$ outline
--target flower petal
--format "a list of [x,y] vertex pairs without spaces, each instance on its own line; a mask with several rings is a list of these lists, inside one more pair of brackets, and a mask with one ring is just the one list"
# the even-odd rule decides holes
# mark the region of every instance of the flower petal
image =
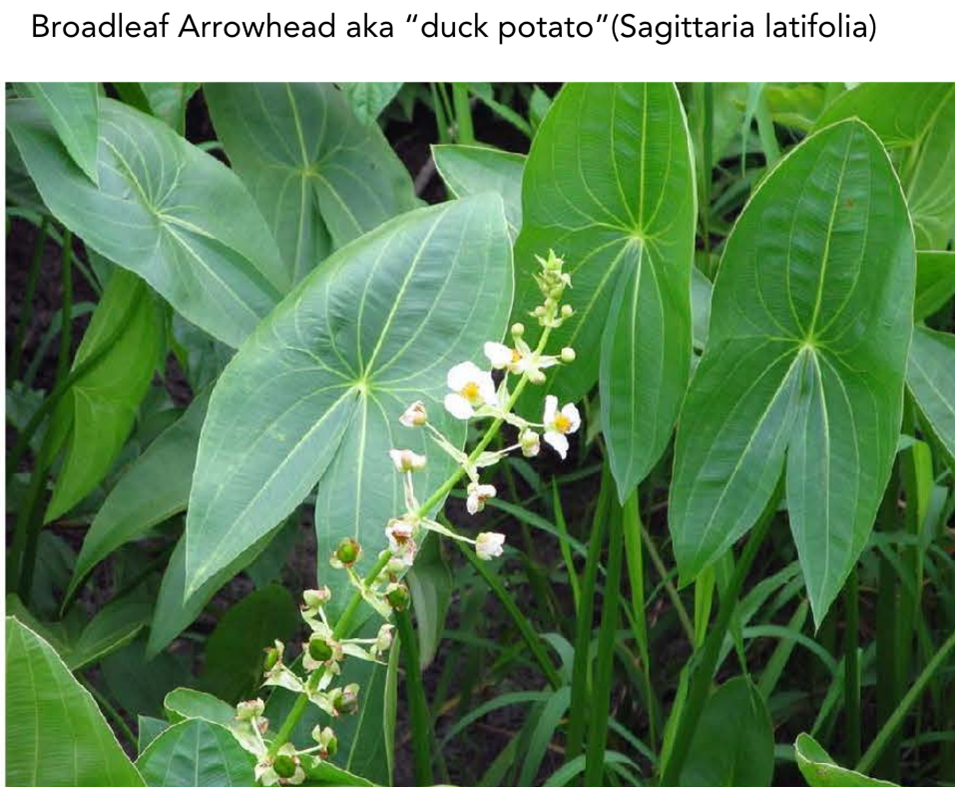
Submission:
[[451,415],[461,420],[467,420],[474,415],[474,409],[468,401],[458,394],[447,394],[444,400],[444,406]]
[[549,426],[553,421],[558,408],[558,401],[556,396],[552,395],[547,395],[545,401],[543,423]]
[[459,391],[469,382],[477,380],[482,371],[471,361],[465,361],[454,366],[448,371],[447,378],[447,384],[449,388],[455,391]]
[[576,406],[572,403],[568,403],[562,408],[561,412],[568,420],[570,425],[566,432],[567,434],[571,434],[575,432],[579,429],[581,422],[580,414]]
[[506,367],[511,363],[512,357],[512,353],[511,349],[502,343],[494,342],[485,342],[484,347],[484,353],[494,369],[502,369]]
[[560,455],[561,459],[566,459],[567,452],[569,448],[569,443],[566,437],[560,433],[552,431],[547,431],[544,435],[544,440]]
[[493,378],[490,373],[484,372],[480,372],[477,381],[480,395],[485,404],[493,407],[498,405],[498,400]]

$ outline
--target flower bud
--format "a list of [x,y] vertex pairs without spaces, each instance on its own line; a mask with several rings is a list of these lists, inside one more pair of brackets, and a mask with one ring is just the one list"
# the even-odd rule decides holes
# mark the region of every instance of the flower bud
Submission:
[[539,385],[543,384],[546,380],[546,376],[542,370],[538,369],[534,369],[529,371],[527,375],[529,380],[532,384]]
[[279,754],[275,759],[272,766],[275,772],[280,778],[285,779],[291,778],[295,775],[297,764],[296,759],[293,755],[287,754]]
[[333,556],[342,567],[351,567],[360,559],[362,550],[360,545],[354,538],[343,538],[340,542]]
[[404,426],[411,428],[423,426],[427,423],[428,419],[427,412],[423,402],[419,400],[410,405],[399,419],[399,422]]
[[280,656],[276,648],[267,647],[265,650],[265,657],[263,663],[263,672],[270,672],[280,662]]
[[426,465],[426,457],[422,455],[417,454],[409,449],[390,449],[389,454],[396,468],[400,472],[414,472],[423,469]]
[[524,335],[525,328],[523,324],[518,322],[511,325],[511,332],[512,336],[516,337],[520,337]]
[[324,607],[331,597],[331,591],[327,586],[317,589],[309,589],[304,591],[303,596],[304,605],[302,609],[315,612]]
[[311,658],[319,662],[326,662],[332,658],[334,651],[332,644],[325,638],[318,636],[314,636],[309,640],[308,647],[308,651]]
[[526,429],[520,435],[519,440],[522,452],[525,457],[530,458],[537,456],[540,452],[540,434],[530,429]]
[[386,589],[385,596],[392,609],[399,612],[407,609],[410,603],[410,593],[406,584],[401,582],[397,583],[391,583]]
[[569,347],[563,347],[560,354],[561,361],[565,363],[569,363],[573,362],[576,358],[576,354],[573,348]]
[[333,701],[333,706],[336,712],[342,715],[354,714],[358,709],[358,693],[360,688],[358,684],[349,684],[336,695]]
[[570,304],[562,304],[560,312],[562,317],[567,318],[571,317],[575,312]]

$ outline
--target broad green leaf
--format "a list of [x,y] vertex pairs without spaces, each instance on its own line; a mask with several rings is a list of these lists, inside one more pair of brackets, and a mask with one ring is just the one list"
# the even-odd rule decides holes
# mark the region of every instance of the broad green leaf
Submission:
[[745,785],[749,787],[769,787],[772,781],[774,766],[774,738],[772,721],[762,696],[747,677],[737,677],[720,686],[708,699],[701,714],[680,778],[680,787],[712,787],[716,785]]
[[[619,323],[620,332],[633,327],[637,334],[626,367],[615,368],[614,402],[603,415],[615,475],[621,495],[666,443],[682,397],[690,361],[690,278],[695,220],[695,191],[685,119],[677,91],[672,84],[568,84],[561,91],[536,134],[523,174],[523,225],[515,249],[515,317],[521,317],[541,300],[533,275],[539,268],[534,255],[546,255],[551,248],[566,260],[573,284],[565,297],[576,313],[552,338],[552,347],[572,346],[578,355],[571,372],[551,375],[539,394],[554,393],[562,400],[577,400],[590,390],[599,375],[601,342],[614,289],[630,286],[631,297],[621,312],[634,315],[635,324]],[[622,278],[623,261],[639,252],[638,264],[630,267],[630,278]],[[532,347],[540,327],[528,325],[528,340]],[[619,335],[615,342],[623,359],[627,337]],[[637,423],[640,437],[634,442],[627,437]]]
[[6,778],[7,784],[30,787],[143,787],[143,781],[133,765],[126,757],[92,697],[72,676],[66,666],[49,644],[13,617],[6,618]]
[[180,134],[184,132],[186,104],[199,87],[199,83],[193,82],[143,82],[139,85],[148,102],[153,115],[162,120]]
[[215,83],[203,87],[215,127],[235,170],[247,184],[277,239],[289,278],[297,282],[333,251],[389,219],[417,206],[410,177],[376,124],[366,125],[355,117],[344,95],[334,85],[310,83]]
[[360,122],[367,124],[374,123],[382,112],[394,98],[402,87],[403,82],[340,82],[339,86],[345,94],[354,113]]
[[904,374],[910,337],[915,273],[914,241],[904,198],[879,140],[863,124],[849,120],[812,135],[773,170],[753,196],[728,238],[713,295],[709,340],[681,413],[668,518],[681,578],[687,582],[719,557],[754,524],[769,500],[785,465],[789,519],[817,625],[822,619],[867,540],[892,466],[900,426]]
[[947,451],[950,457],[955,458],[955,335],[936,331],[923,327],[917,327],[914,332],[908,362],[907,380],[909,389],[931,429]]
[[209,694],[191,689],[185,688],[177,688],[166,695],[163,705],[167,715],[171,722],[176,723],[188,719],[201,719],[225,726],[230,725],[235,719],[235,708],[222,700]]
[[816,129],[846,118],[856,117],[868,124],[880,137],[889,151],[897,153],[899,174],[906,194],[916,233],[918,249],[945,249],[955,230],[955,146],[951,143],[955,135],[955,83],[866,83],[843,94],[822,114],[816,125]]
[[893,783],[870,777],[837,765],[823,748],[808,734],[802,733],[798,736],[794,746],[797,764],[801,773],[810,787],[899,787]]
[[819,84],[805,83],[791,85],[770,83],[764,89],[764,94],[774,122],[808,132],[824,108],[826,97],[826,89]]
[[924,319],[937,311],[949,301],[955,293],[955,251],[919,251],[917,257],[917,277],[914,316],[916,321]]
[[153,658],[194,621],[219,589],[250,564],[265,550],[282,526],[282,521],[262,535],[228,563],[212,574],[191,593],[186,593],[186,536],[181,537],[175,548],[164,573],[150,630],[147,648],[147,657]]
[[185,317],[229,345],[237,346],[291,285],[265,221],[238,177],[215,159],[183,139],[162,122],[110,99],[100,99],[99,187],[95,186],[74,164],[33,100],[7,102],[7,126],[46,204],[59,219],[95,251],[142,277]]
[[76,353],[73,368],[95,355],[104,352],[91,370],[77,380],[58,405],[52,418],[50,430],[67,441],[65,458],[58,474],[45,520],[50,522],[68,511],[97,486],[113,465],[134,424],[139,405],[148,390],[162,350],[163,331],[158,310],[152,294],[142,280],[128,271],[118,271],[110,279]]
[[307,785],[321,785],[329,787],[376,787],[373,783],[366,779],[351,773],[328,762],[309,758],[308,762],[304,763],[304,769],[308,780]]
[[296,604],[287,590],[280,585],[271,585],[252,593],[230,608],[219,622],[206,645],[206,658],[201,680],[204,689],[230,703],[234,703],[252,694],[262,681],[263,651],[277,640],[288,641],[296,634],[301,622]]
[[169,723],[161,719],[148,716],[139,716],[137,726],[137,752],[140,756],[146,748],[158,735],[169,727]]
[[71,643],[69,653],[61,654],[70,670],[74,671],[97,662],[131,642],[149,622],[152,614],[151,606],[135,596],[130,595],[119,597],[102,608],[84,628],[77,639]]
[[222,726],[200,719],[190,719],[171,726],[156,737],[139,757],[136,766],[148,787],[255,787],[256,783],[251,756],[245,752],[229,730]]
[[126,711],[131,718],[140,715],[161,715],[165,696],[178,686],[186,685],[192,680],[191,669],[191,659],[188,654],[161,653],[155,658],[146,653],[146,638],[141,636],[125,647],[102,660],[100,667],[107,691],[118,707]]
[[422,671],[426,669],[435,656],[443,635],[445,619],[451,600],[453,581],[450,570],[441,552],[441,538],[427,538],[415,558],[414,565],[405,578],[411,593],[417,632],[420,665]]
[[66,595],[67,601],[91,569],[120,546],[142,536],[156,525],[185,510],[188,500],[200,432],[208,403],[208,393],[198,395],[180,418],[155,439],[143,453],[125,471],[98,511],[86,536]]
[[[479,357],[483,342],[502,336],[510,309],[512,285],[511,259],[502,205],[497,195],[483,195],[405,214],[344,248],[314,272],[266,319],[227,367],[214,390],[201,438],[187,521],[187,572],[190,589],[199,585],[293,511],[321,477],[315,516],[322,581],[333,587],[333,607],[345,604],[346,577],[327,568],[330,553],[344,535],[358,538],[370,553],[377,553],[386,521],[404,508],[403,493],[387,451],[396,446],[425,452],[427,441],[422,431],[401,428],[396,420],[411,401],[425,399],[433,422],[462,438],[442,408],[446,372],[454,363]],[[447,476],[451,459],[431,449],[427,469],[416,475],[416,489],[421,500]]]
[[444,144],[432,146],[432,153],[437,169],[450,193],[455,199],[487,192],[498,193],[503,200],[509,229],[512,240],[516,240],[521,228],[522,219],[521,190],[525,156],[488,147]]
[[36,83],[23,83],[27,93],[34,98],[49,120],[72,159],[94,183],[98,183],[99,114],[98,84],[90,82],[68,82]]

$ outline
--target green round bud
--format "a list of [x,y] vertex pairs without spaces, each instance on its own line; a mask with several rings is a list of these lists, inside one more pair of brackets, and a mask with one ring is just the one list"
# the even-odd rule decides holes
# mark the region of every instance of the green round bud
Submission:
[[271,670],[278,664],[280,658],[277,648],[265,648],[265,656],[263,664],[263,670],[268,673]]
[[346,567],[353,565],[358,561],[361,555],[361,546],[354,538],[345,538],[339,543],[334,556]]
[[561,308],[561,316],[565,318],[571,317],[574,313],[572,306],[568,304],[564,304]]
[[310,657],[316,661],[321,662],[325,662],[332,658],[333,652],[332,646],[325,638],[318,637],[310,639],[308,648]]
[[519,322],[512,324],[511,330],[511,334],[516,337],[524,336],[525,329],[524,325]]
[[295,774],[297,763],[292,755],[283,754],[276,757],[273,764],[273,769],[278,776],[285,779],[292,778]]
[[561,349],[560,359],[565,363],[569,363],[573,362],[576,358],[576,354],[573,348],[569,347],[565,347]]
[[326,750],[326,757],[333,758],[337,754],[339,746],[337,737],[333,736],[327,740],[325,744]]
[[407,609],[410,603],[410,593],[406,584],[402,583],[396,583],[386,592],[386,599],[394,610],[399,612]]

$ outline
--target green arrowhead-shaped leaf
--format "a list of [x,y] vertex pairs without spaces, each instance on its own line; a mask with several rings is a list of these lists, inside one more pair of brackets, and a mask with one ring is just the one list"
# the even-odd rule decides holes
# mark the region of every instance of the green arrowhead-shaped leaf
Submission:
[[163,702],[163,706],[168,718],[174,723],[187,719],[201,719],[225,726],[232,724],[235,720],[235,707],[210,694],[187,688],[177,688],[167,694]]
[[924,319],[942,308],[955,294],[955,251],[919,251],[917,257],[917,279],[914,317],[916,321]]
[[53,214],[97,252],[142,277],[182,315],[226,343],[236,347],[288,289],[290,282],[266,223],[237,176],[211,156],[193,146],[160,121],[117,102],[100,99],[100,127],[99,186],[94,185],[74,163],[33,100],[7,102],[7,126],[40,193]]
[[67,601],[91,569],[117,548],[145,534],[149,529],[186,509],[191,485],[201,426],[205,417],[209,396],[204,392],[194,400],[184,414],[153,441],[143,453],[127,468],[98,511],[85,537],[66,596]]
[[700,717],[680,779],[680,787],[712,787],[716,785],[745,785],[749,787],[767,787],[771,784],[774,770],[774,737],[772,721],[761,694],[746,677],[737,677],[722,685],[709,697]]
[[910,336],[915,273],[914,242],[904,198],[881,143],[863,124],[850,120],[822,130],[802,143],[769,175],[751,199],[728,239],[714,291],[708,345],[694,376],[681,416],[670,501],[670,528],[682,579],[690,580],[752,526],[770,498],[784,465],[790,523],[816,622],[821,621],[867,539],[892,466],[900,426],[903,385]]
[[895,783],[869,777],[836,764],[829,755],[812,737],[802,732],[797,738],[794,748],[798,767],[810,787],[899,787]]
[[[513,296],[511,256],[501,202],[495,195],[484,195],[406,214],[348,245],[315,271],[264,321],[227,367],[213,392],[201,438],[187,521],[187,585],[194,589],[289,514],[321,477],[316,508],[319,563],[324,572],[330,552],[344,535],[364,541],[368,550],[377,550],[386,520],[403,510],[403,491],[387,453],[392,446],[425,452],[426,440],[421,430],[404,430],[396,421],[410,401],[424,398],[439,429],[447,423],[441,403],[447,369],[458,361],[478,357],[484,341],[502,336]],[[415,478],[418,494],[425,495],[446,477],[450,461],[437,451],[429,451],[429,467]],[[326,579],[333,589],[348,585],[341,571]]]
[[955,134],[955,83],[866,83],[843,94],[819,118],[816,129],[843,119],[856,117],[868,124],[880,137],[889,151],[898,151],[898,169],[908,200],[919,249],[945,249],[955,230]]
[[133,427],[140,402],[147,392],[162,351],[163,329],[153,295],[142,279],[127,271],[118,270],[109,280],[74,359],[74,368],[108,347],[89,371],[77,379],[55,410],[50,428],[57,437],[67,442],[65,459],[59,472],[46,516],[47,522],[55,519],[70,509],[96,487],[110,469]]
[[252,759],[226,727],[201,719],[190,719],[171,726],[158,735],[146,748],[136,762],[136,766],[148,787],[254,787],[256,783]]
[[446,144],[432,146],[432,153],[437,169],[450,193],[456,198],[460,198],[488,192],[498,193],[503,200],[509,229],[512,240],[517,238],[522,222],[521,190],[525,156],[488,147]]
[[199,87],[198,82],[141,82],[139,86],[148,102],[153,115],[162,120],[168,125],[182,135],[184,129],[186,104]]
[[340,82],[339,86],[345,94],[354,113],[360,122],[367,124],[374,123],[382,112],[394,98],[402,87],[403,82]]
[[914,332],[909,356],[907,379],[909,389],[932,430],[950,456],[955,460],[955,335],[936,331],[923,327],[917,327]]
[[36,100],[74,161],[94,183],[98,183],[99,105],[98,84],[90,82],[74,83],[70,82],[50,83],[24,83],[25,90]]
[[119,596],[101,609],[83,629],[76,641],[72,643],[68,653],[62,654],[65,662],[72,672],[99,661],[131,642],[149,622],[152,612],[151,605],[135,596]]
[[376,124],[366,125],[356,118],[341,91],[333,85],[310,83],[264,83],[248,84],[205,84],[203,89],[217,131],[232,164],[248,186],[277,239],[289,276],[297,282],[333,251],[385,221],[417,206],[410,177]]
[[600,371],[601,411],[613,472],[623,498],[649,470],[665,448],[686,387],[691,353],[690,277],[695,227],[695,186],[686,123],[678,93],[672,84],[571,84],[562,89],[538,131],[525,167],[523,186],[523,225],[516,246],[516,317],[530,311],[541,298],[532,276],[538,266],[534,257],[553,249],[566,259],[573,285],[566,298],[577,313],[553,338],[554,346],[572,346],[578,355],[571,374],[555,375],[546,388],[561,399],[577,399],[589,391]]
[[92,697],[73,677],[61,659],[47,642],[13,617],[6,618],[6,779],[8,784],[28,787],[143,787],[144,783],[133,765],[126,757]]

